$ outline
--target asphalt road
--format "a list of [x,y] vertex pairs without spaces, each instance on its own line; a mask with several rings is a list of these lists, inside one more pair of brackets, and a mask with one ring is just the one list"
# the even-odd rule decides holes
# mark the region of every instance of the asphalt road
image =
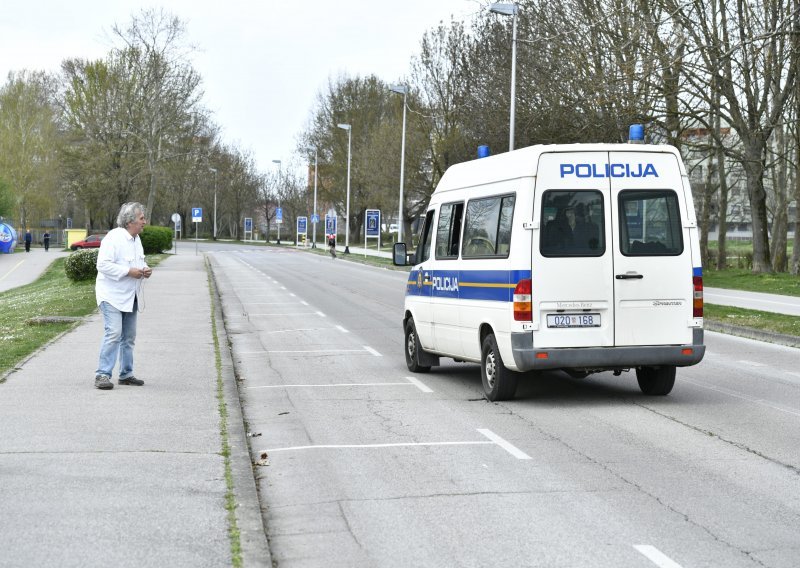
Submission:
[[525,378],[514,401],[492,404],[483,399],[478,365],[449,363],[425,375],[410,375],[403,361],[401,319],[405,274],[282,249],[235,250],[214,245],[209,254],[221,295],[247,425],[273,559],[281,566],[544,566],[595,567],[796,566],[800,537],[800,376],[795,349],[706,332],[707,356],[699,366],[680,370],[671,396],[652,398],[641,395],[632,372],[615,377],[608,372],[578,381],[558,372]]

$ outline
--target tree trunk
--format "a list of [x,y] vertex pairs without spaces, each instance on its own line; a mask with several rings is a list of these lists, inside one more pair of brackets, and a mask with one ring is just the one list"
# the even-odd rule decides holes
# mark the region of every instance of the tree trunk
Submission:
[[786,272],[788,262],[787,253],[788,209],[787,182],[787,170],[788,166],[786,156],[787,151],[786,144],[786,138],[783,125],[775,128],[776,164],[773,168],[772,174],[774,202],[772,227],[771,258],[772,267],[775,272]]
[[746,182],[751,212],[753,253],[753,264],[752,269],[753,273],[772,273],[770,258],[766,196],[764,185],[765,159],[765,143],[756,135],[757,140],[745,141],[745,159],[744,168],[746,175]]

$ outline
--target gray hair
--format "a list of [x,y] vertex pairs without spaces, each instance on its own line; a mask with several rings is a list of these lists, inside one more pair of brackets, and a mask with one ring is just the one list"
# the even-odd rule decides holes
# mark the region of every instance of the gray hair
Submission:
[[127,228],[128,224],[136,221],[139,212],[145,213],[145,208],[141,203],[135,202],[129,202],[122,205],[118,214],[116,222],[118,227]]

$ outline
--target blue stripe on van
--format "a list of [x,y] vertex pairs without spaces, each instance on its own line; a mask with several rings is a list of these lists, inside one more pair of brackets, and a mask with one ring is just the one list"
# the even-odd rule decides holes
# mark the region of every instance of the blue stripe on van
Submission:
[[693,276],[696,277],[702,277],[702,267],[693,267]]
[[506,302],[512,302],[514,289],[519,280],[531,277],[531,270],[434,270],[424,271],[428,276],[427,280],[419,270],[411,270],[407,283],[406,295],[495,301]]

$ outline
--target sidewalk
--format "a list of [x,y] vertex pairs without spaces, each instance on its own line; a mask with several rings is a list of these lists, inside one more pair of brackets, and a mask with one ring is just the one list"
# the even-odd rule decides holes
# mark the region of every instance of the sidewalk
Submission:
[[[215,567],[232,565],[225,504],[226,490],[209,288],[203,255],[185,254],[165,259],[144,287],[144,312],[139,314],[135,374],[146,382],[140,387],[115,385],[112,391],[95,390],[93,380],[104,323],[98,313],[44,348],[10,374],[0,389],[0,567],[50,566]],[[234,379],[223,348],[223,369],[237,516],[247,566],[271,565],[249,460]],[[43,251],[8,256],[27,262]],[[219,335],[220,346],[228,345],[224,335]],[[222,318],[217,311],[218,335]]]

